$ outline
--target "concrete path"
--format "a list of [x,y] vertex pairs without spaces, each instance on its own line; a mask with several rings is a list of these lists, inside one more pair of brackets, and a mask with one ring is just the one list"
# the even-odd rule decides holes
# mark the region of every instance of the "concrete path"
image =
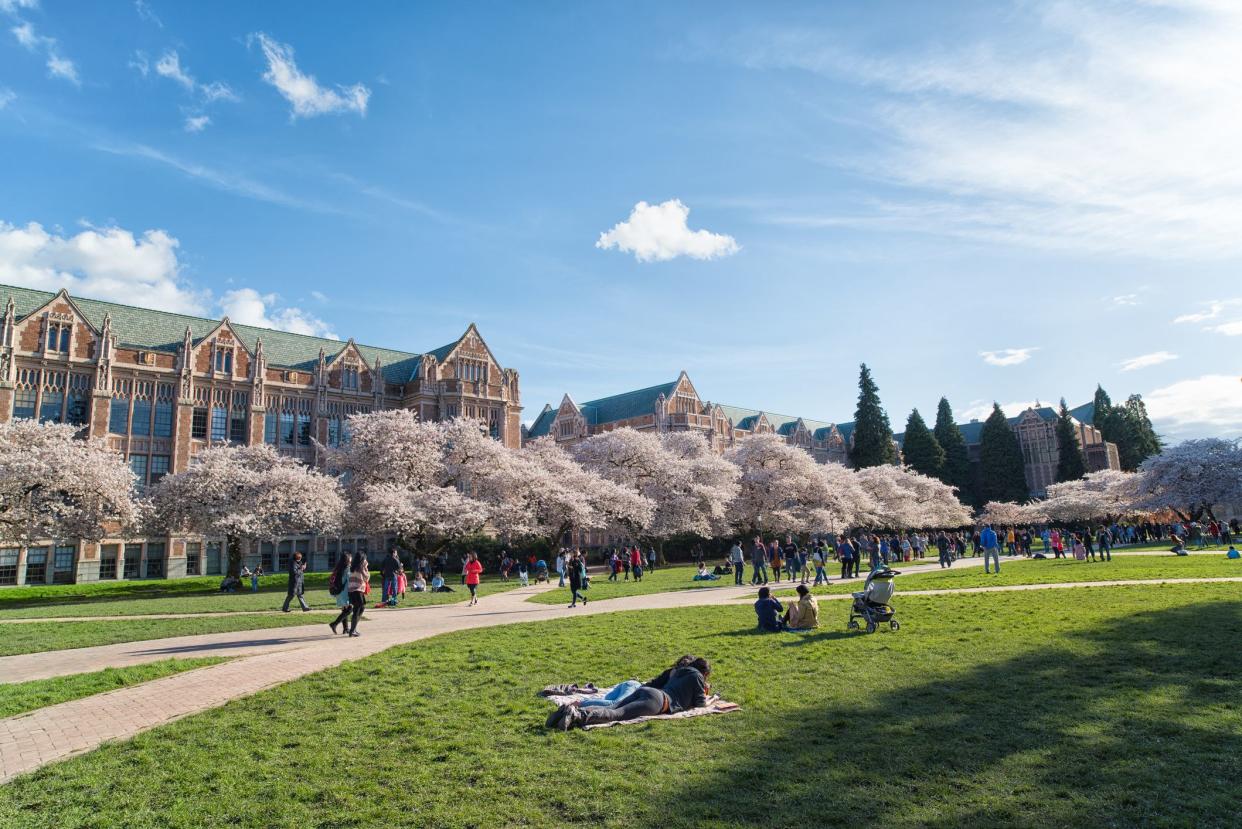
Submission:
[[[331,635],[325,623],[271,630],[183,637],[0,658],[0,681],[13,682],[91,671],[170,658],[212,655],[236,656],[232,661],[179,674],[132,687],[51,706],[0,721],[0,783],[54,761],[89,751],[110,740],[125,739],[143,731],[354,659],[362,658],[398,645],[454,631],[602,613],[728,604],[753,600],[755,588],[749,585],[680,590],[595,601],[577,608],[528,602],[529,597],[554,587],[545,584],[487,596],[475,608],[459,604],[416,608],[405,611],[372,612],[356,638]],[[1009,586],[919,591],[922,595],[1163,583],[1156,580]],[[1242,581],[1238,579],[1168,579],[1164,583]],[[848,594],[821,596],[821,600],[849,599]]]

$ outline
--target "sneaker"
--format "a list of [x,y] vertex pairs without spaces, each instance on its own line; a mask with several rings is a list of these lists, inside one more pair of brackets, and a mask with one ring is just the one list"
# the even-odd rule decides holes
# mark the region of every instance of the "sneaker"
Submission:
[[336,627],[337,623],[335,621],[329,624],[329,626],[333,635],[336,635],[338,632]]
[[352,631],[347,634],[351,637],[358,637],[361,635],[356,631]]

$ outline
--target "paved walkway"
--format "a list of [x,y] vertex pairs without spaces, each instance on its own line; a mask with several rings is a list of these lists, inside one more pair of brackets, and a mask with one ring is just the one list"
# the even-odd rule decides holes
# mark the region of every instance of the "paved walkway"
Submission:
[[[0,681],[15,682],[144,663],[166,658],[214,655],[239,657],[229,662],[186,672],[128,688],[51,706],[0,721],[0,783],[46,764],[92,750],[108,740],[126,739],[140,732],[298,678],[399,645],[454,631],[602,613],[726,604],[753,600],[755,588],[750,585],[681,590],[596,601],[577,608],[528,602],[527,598],[554,587],[542,584],[485,597],[474,607],[457,604],[398,611],[372,611],[358,638],[331,635],[324,623],[280,629],[182,637],[0,658]],[[920,593],[941,594],[1162,583],[1157,580],[1120,581],[929,590]],[[1168,579],[1164,583],[1242,580],[1232,579]],[[848,594],[820,596],[828,600],[849,599]]]

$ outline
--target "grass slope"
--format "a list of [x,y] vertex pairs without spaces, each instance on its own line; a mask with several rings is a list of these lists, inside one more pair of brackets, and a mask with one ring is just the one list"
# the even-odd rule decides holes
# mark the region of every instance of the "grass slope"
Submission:
[[[1033,584],[1146,579],[1183,578],[1242,577],[1242,560],[1228,560],[1221,554],[1203,555],[1195,554],[1187,557],[1146,555],[1114,556],[1111,562],[1081,562],[1071,559],[1025,560],[1003,562],[1000,573],[990,575],[977,566],[911,572],[907,565],[895,565],[902,574],[897,580],[898,593],[927,589],[946,589]],[[813,589],[815,594],[856,592],[860,587],[858,582],[846,582]],[[794,595],[792,590],[773,591],[778,596]]]
[[[0,619],[27,618],[48,618],[66,616],[120,616],[171,613],[203,613],[279,611],[286,595],[287,576],[264,577],[258,593],[246,591],[234,594],[220,594],[218,577],[143,581],[7,588],[0,591]],[[335,607],[335,602],[326,590],[327,574],[307,575],[305,599],[312,608],[327,609]],[[465,588],[450,581],[456,593],[408,593],[402,607],[452,603],[466,600]],[[502,582],[494,578],[481,583],[480,595],[512,589],[517,582]],[[377,603],[382,590],[378,577],[373,577],[372,595]]]
[[248,615],[178,619],[143,619],[108,621],[57,622],[36,622],[0,625],[0,656],[69,649],[190,635],[276,628],[328,622],[323,616],[299,613]]
[[[1050,592],[905,598],[901,606],[903,631],[869,636],[826,630],[812,635],[756,634],[749,606],[604,615],[451,634],[350,663],[44,769],[0,788],[0,824],[9,827],[309,827],[378,826],[477,827],[763,827],[1236,826],[1236,769],[1242,749],[1242,650],[1242,587],[1233,585],[1124,587],[1092,593],[1088,603]],[[651,676],[686,650],[714,659],[716,690],[745,706],[742,713],[573,734],[547,733],[541,724],[550,707],[532,693],[546,682]]]
[[191,659],[170,659],[143,665],[120,668],[111,668],[101,671],[12,684],[0,684],[0,718],[11,717],[40,708],[115,690],[201,667],[228,661],[224,658],[212,657]]

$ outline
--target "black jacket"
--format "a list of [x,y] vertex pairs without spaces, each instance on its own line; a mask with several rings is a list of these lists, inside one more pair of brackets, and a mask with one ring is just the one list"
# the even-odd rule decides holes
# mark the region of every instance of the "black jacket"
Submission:
[[288,573],[288,588],[292,591],[301,591],[303,587],[303,580],[305,568],[305,563],[291,558],[289,562]]
[[652,685],[652,687],[660,687],[670,699],[670,714],[705,706],[707,697],[707,685],[704,675],[694,667],[687,667],[672,669],[659,676],[653,683],[663,680],[662,685]]
[[386,579],[395,576],[400,570],[402,566],[400,560],[390,556],[383,561],[381,568],[381,574]]

